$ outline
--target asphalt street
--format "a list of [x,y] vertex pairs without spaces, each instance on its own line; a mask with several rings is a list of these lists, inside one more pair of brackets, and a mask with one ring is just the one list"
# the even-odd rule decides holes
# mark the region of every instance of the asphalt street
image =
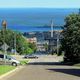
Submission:
[[45,55],[43,56],[41,56],[37,59],[32,59],[28,65],[26,65],[20,70],[2,79],[3,80],[80,80],[80,68],[78,67],[63,65],[62,66],[59,62],[62,58],[61,57],[53,56],[47,55],[49,56]]

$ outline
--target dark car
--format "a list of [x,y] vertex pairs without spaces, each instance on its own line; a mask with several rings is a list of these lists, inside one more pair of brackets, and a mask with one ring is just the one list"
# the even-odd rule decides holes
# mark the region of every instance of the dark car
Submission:
[[38,56],[31,54],[27,55],[25,55],[24,58],[38,58]]

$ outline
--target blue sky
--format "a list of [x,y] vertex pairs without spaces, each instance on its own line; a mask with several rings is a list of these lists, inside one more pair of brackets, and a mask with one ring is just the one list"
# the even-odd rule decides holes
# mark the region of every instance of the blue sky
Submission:
[[80,8],[80,0],[0,0],[0,8],[19,8],[30,7],[28,8],[33,7],[42,7],[47,8],[45,7],[50,8]]

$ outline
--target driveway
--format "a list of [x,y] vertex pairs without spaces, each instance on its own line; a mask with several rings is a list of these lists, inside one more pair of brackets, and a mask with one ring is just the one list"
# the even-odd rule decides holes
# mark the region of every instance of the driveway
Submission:
[[32,59],[31,62],[19,71],[15,72],[15,73],[8,76],[3,79],[4,80],[80,80],[80,68],[78,67],[69,66],[65,65],[62,65],[58,62],[63,58],[61,57],[53,56],[47,55],[49,56],[45,55],[44,56],[40,56],[39,59]]

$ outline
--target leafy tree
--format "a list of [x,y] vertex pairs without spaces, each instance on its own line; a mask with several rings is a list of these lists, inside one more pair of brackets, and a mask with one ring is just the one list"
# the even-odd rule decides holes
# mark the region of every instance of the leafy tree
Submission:
[[65,61],[77,62],[80,61],[80,15],[78,14],[72,14],[68,16],[67,16],[65,20],[65,23],[62,34],[63,36],[63,38],[61,42],[62,46],[62,51],[63,49],[65,53],[64,57],[65,55],[64,60]]
[[[0,47],[4,44],[4,40],[5,42],[9,47],[8,51],[12,51],[10,50],[15,49],[15,45],[14,44],[16,38],[16,49],[19,54],[29,54],[33,52],[35,50],[36,46],[33,44],[28,43],[25,37],[22,37],[24,36],[20,33],[15,32],[10,30],[5,30],[5,33],[4,31],[5,34],[3,34],[3,30],[1,30],[0,33]],[[1,47],[0,49],[2,50]],[[4,37],[5,37],[5,38],[4,39]]]
[[3,34],[3,30],[1,30],[0,33],[0,45],[1,47],[4,43],[5,40],[5,44],[6,42],[8,46],[9,44],[9,49],[12,49],[13,47],[13,37],[14,39],[13,35],[13,31],[7,30],[5,31],[5,35]]
[[36,52],[37,48],[36,44],[34,43],[29,43],[29,47],[34,51],[32,52]]
[[32,49],[28,47],[26,50],[26,54],[32,54],[33,52],[33,50]]

